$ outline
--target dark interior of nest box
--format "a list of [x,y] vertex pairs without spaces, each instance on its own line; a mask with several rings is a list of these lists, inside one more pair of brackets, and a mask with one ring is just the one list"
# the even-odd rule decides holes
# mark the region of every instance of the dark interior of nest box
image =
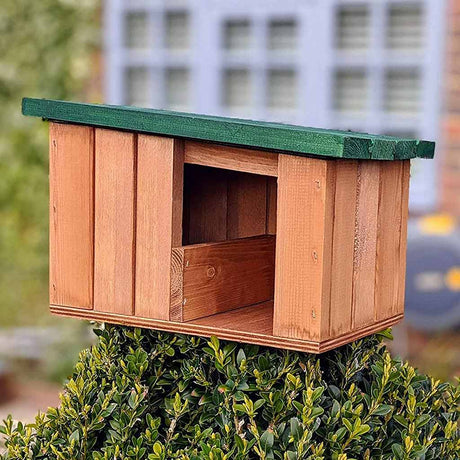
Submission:
[[180,299],[172,309],[171,319],[224,328],[234,328],[272,334],[275,258],[277,182],[275,177],[260,175],[196,165],[186,164],[184,171],[183,230],[182,247],[173,250],[181,271],[179,278],[183,286]]

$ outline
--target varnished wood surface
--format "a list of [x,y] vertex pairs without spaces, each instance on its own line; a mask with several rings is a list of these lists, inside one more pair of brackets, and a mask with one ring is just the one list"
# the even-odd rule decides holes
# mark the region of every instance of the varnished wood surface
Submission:
[[137,206],[136,245],[135,315],[165,320],[169,319],[171,250],[172,246],[181,245],[182,235],[183,163],[183,141],[169,138],[145,135],[139,135],[138,142]]
[[171,284],[174,292],[170,319],[187,321],[254,304],[273,299],[274,279],[275,238],[271,236],[246,238],[218,243],[211,243],[188,246],[173,249],[172,279]]
[[325,228],[325,204],[328,163],[324,160],[297,157],[279,154],[277,227],[277,242],[276,246],[274,335],[309,340],[319,340],[321,327],[323,256]]
[[378,321],[394,315],[401,311],[399,285],[403,281],[400,276],[402,267],[405,267],[405,258],[401,257],[401,248],[402,208],[403,174],[404,161],[390,163],[381,169],[380,184],[376,262],[375,301],[375,320]]
[[353,272],[353,255],[355,240],[356,200],[358,161],[350,160],[337,165],[336,173],[334,215],[332,243],[331,285],[330,310],[330,337],[339,336],[351,330],[352,316]]
[[49,164],[50,200],[50,302],[85,308],[93,308],[93,293],[94,219],[94,179],[93,175],[94,157],[94,129],[90,127],[65,125],[52,123],[50,127],[50,160]]
[[133,314],[134,256],[134,223],[136,148],[136,140],[134,134],[103,129],[96,129],[95,136],[95,250],[94,273],[94,310],[129,315]]
[[[201,319],[196,321],[207,324],[195,324],[195,322],[180,322],[156,320],[147,318],[109,313],[51,305],[50,308],[52,313],[62,316],[106,322],[117,324],[149,328],[176,333],[192,334],[206,337],[215,336],[221,339],[294,350],[313,353],[322,353],[338,347],[350,342],[383,330],[401,321],[403,315],[398,315],[367,327],[332,339],[321,342],[306,340],[301,340],[271,335],[255,330],[248,331],[242,330],[237,330],[237,327],[246,327],[239,325],[238,319],[244,312],[245,323],[249,323],[249,328],[257,329],[264,322],[259,318],[261,305],[252,306]],[[270,315],[265,316],[266,325],[262,326],[266,331],[269,327]],[[219,318],[220,315],[225,315],[224,319]],[[258,317],[250,319],[253,315]],[[230,320],[233,315],[234,321]]]
[[375,286],[376,270],[377,232],[380,174],[380,163],[375,161],[359,162],[358,173],[356,213],[356,223],[354,243],[353,268],[353,300],[352,329],[363,327],[373,323],[374,319]]
[[185,161],[186,163],[213,167],[269,176],[277,176],[278,172],[278,158],[276,154],[261,151],[238,148],[230,146],[222,146],[217,144],[192,141],[185,141]]

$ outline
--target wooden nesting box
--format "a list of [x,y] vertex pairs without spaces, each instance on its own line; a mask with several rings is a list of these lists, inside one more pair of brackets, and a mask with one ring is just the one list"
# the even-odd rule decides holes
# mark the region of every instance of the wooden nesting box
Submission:
[[435,146],[431,142],[152,110],[32,99],[23,100],[23,113],[50,120],[50,308],[54,314],[221,338],[317,353],[326,351],[395,324],[403,318],[407,214],[410,159],[416,157],[432,158]]

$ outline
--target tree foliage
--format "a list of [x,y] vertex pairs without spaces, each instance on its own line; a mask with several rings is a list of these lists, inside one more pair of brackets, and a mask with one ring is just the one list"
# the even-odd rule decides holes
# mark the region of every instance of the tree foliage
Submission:
[[47,168],[47,126],[36,119],[25,118],[21,114],[21,98],[27,96],[66,99],[80,98],[83,84],[91,71],[90,58],[91,50],[97,39],[97,0],[2,0],[0,11],[0,237],[0,325],[4,326],[27,320],[36,324],[40,315],[35,316],[34,311],[43,312],[44,301],[47,297],[47,204],[48,199]]
[[105,329],[97,329],[98,344],[83,352],[61,397],[61,406],[38,416],[34,425],[14,424],[10,417],[0,429],[6,436],[7,453],[2,459],[143,459],[150,460],[173,459],[308,459],[312,460],[379,459],[431,459],[455,460],[459,458],[460,444],[458,429],[460,388],[419,374],[410,365],[392,359],[382,342],[382,336],[372,336],[322,355],[313,355],[220,341],[215,338],[210,340],[138,329],[109,326]]

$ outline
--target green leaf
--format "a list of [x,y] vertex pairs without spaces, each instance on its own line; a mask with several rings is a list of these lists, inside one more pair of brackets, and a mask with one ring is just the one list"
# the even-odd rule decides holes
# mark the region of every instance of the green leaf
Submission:
[[273,432],[267,430],[261,435],[260,439],[260,443],[265,452],[269,452],[273,446],[274,444],[274,436]]

